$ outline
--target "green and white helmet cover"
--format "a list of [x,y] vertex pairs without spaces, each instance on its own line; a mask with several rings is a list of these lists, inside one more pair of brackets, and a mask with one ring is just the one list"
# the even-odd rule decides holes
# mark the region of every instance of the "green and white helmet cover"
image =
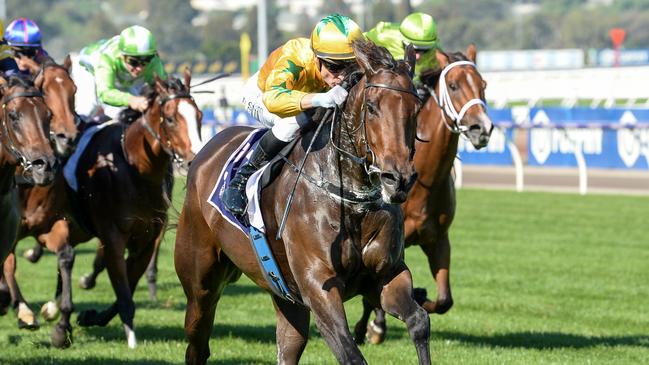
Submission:
[[406,42],[410,43],[417,49],[429,49],[437,47],[438,40],[436,26],[433,17],[427,14],[419,12],[415,12],[404,18],[400,25],[400,30]]
[[133,56],[147,56],[155,54],[157,51],[157,44],[154,36],[149,30],[141,26],[135,25],[125,29],[120,33],[119,44],[119,49],[123,54]]

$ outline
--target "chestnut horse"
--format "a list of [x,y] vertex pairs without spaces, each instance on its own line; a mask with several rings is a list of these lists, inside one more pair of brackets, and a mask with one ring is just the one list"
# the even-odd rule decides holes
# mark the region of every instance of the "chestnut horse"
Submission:
[[[343,305],[344,300],[359,294],[406,322],[421,364],[430,364],[428,314],[412,298],[411,274],[404,261],[403,217],[398,204],[403,203],[416,176],[412,159],[414,151],[416,113],[421,105],[410,78],[410,70],[414,63],[414,50],[409,48],[410,63],[396,62],[386,50],[371,42],[354,42],[353,48],[363,76],[351,89],[341,117],[324,125],[304,166],[304,177],[298,181],[294,202],[280,240],[276,238],[287,195],[297,176],[292,168],[285,167],[275,180],[264,189],[261,204],[268,240],[289,288],[298,299],[292,302],[271,294],[276,313],[277,362],[281,364],[297,364],[307,343],[311,310],[317,326],[338,361],[345,364],[362,364],[366,363],[349,330]],[[185,332],[189,342],[186,352],[186,363],[203,365],[209,356],[209,344],[217,303],[226,285],[235,281],[244,273],[259,286],[270,291],[247,236],[218,213],[207,201],[221,170],[231,154],[250,132],[251,128],[231,127],[214,136],[200,152],[189,170],[185,203],[179,219],[175,250],[175,267],[187,297]],[[299,165],[305,154],[306,146],[316,133],[312,130],[305,132],[287,158],[293,166]]]
[[[482,78],[475,65],[476,49],[474,45],[467,47],[466,56],[460,52],[448,54],[437,50],[440,69],[422,76],[422,80],[429,89],[431,95],[418,114],[415,166],[419,178],[402,206],[404,217],[406,246],[418,245],[427,257],[430,270],[437,285],[437,297],[435,301],[419,298],[427,312],[442,314],[448,311],[453,304],[449,279],[450,261],[450,244],[448,231],[454,217],[456,205],[454,183],[450,172],[457,152],[459,135],[464,134],[476,149],[484,148],[489,140],[493,125],[486,112],[485,95],[486,82]],[[369,341],[376,344],[384,341],[386,328],[384,312],[376,308],[376,319],[367,327],[368,320],[374,306],[364,300],[364,317],[355,325],[355,339],[362,344],[366,333]]]
[[29,82],[19,77],[12,76],[8,80],[0,76],[0,89],[2,108],[0,115],[0,262],[3,262],[14,246],[20,219],[20,206],[18,196],[18,189],[15,182],[15,173],[18,166],[22,167],[22,175],[28,182],[38,185],[46,185],[53,182],[58,165],[48,139],[50,115],[41,93]]
[[[156,81],[156,86],[147,92],[150,104],[149,110],[128,126],[121,124],[106,126],[97,133],[80,156],[77,171],[78,192],[73,192],[61,178],[55,188],[63,190],[64,202],[49,208],[52,214],[63,218],[50,220],[51,225],[30,233],[38,236],[38,240],[48,248],[62,247],[64,259],[60,261],[60,274],[56,297],[60,299],[62,318],[51,334],[54,346],[65,347],[70,345],[71,326],[69,320],[72,309],[71,288],[71,270],[74,257],[72,246],[95,237],[99,238],[111,281],[117,297],[117,302],[102,312],[88,311],[80,313],[78,321],[81,326],[106,325],[118,312],[123,321],[129,346],[135,348],[136,338],[133,329],[134,306],[132,292],[148,263],[155,247],[159,243],[166,225],[173,181],[172,161],[185,167],[193,157],[188,130],[201,120],[201,114],[189,93],[190,73],[186,71],[184,85],[178,80]],[[126,248],[129,252],[128,260],[123,260]],[[70,208],[67,197],[77,205]],[[45,306],[56,306],[53,301]]]

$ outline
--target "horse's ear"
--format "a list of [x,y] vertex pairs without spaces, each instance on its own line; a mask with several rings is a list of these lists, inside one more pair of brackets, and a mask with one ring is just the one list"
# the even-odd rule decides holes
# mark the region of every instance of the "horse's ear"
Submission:
[[158,74],[154,74],[154,80],[156,89],[158,92],[163,91],[166,89],[164,85],[164,81],[160,78]]
[[476,61],[477,50],[475,44],[471,43],[467,48],[466,53],[468,59],[475,63]]
[[436,57],[438,61],[441,68],[443,68],[449,64],[449,59],[447,55],[442,51],[440,49],[436,49]]
[[356,40],[352,42],[352,46],[356,59],[356,60],[360,67],[362,72],[366,74],[373,74],[375,71],[370,62],[368,55],[370,47],[376,47],[373,42],[368,41]]
[[410,76],[412,77],[414,76],[416,60],[416,55],[414,47],[412,44],[408,44],[405,49],[405,59],[410,69]]
[[190,87],[191,77],[191,72],[189,68],[190,67],[186,67],[184,71],[184,84],[187,89],[191,88]]
[[63,62],[63,66],[70,74],[72,71],[72,62],[70,54],[67,54]]

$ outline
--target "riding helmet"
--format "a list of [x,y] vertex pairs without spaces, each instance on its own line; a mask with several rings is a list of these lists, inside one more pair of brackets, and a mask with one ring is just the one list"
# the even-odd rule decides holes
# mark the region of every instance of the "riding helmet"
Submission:
[[438,40],[435,21],[431,15],[419,12],[415,12],[404,18],[400,25],[400,33],[404,36],[406,43],[409,43],[413,45],[415,49],[424,50],[436,47]]
[[132,56],[149,56],[155,54],[157,51],[157,44],[154,36],[149,30],[141,26],[136,25],[124,29],[120,34],[118,47],[122,54]]
[[355,58],[351,44],[353,40],[362,39],[363,35],[359,26],[352,20],[348,17],[338,14],[331,14],[321,19],[315,27],[311,35],[311,45],[313,50],[317,57],[335,60],[346,60]]
[[35,21],[27,18],[19,18],[12,21],[7,27],[4,34],[4,37],[8,45],[15,47],[41,47],[41,33],[39,28]]

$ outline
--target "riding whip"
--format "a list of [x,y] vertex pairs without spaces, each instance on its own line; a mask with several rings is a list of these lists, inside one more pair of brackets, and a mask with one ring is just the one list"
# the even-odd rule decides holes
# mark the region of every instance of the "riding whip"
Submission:
[[213,77],[207,80],[201,82],[197,84],[191,85],[190,88],[194,88],[194,87],[206,84],[210,82],[212,82],[222,78],[227,77],[231,75],[230,73],[222,73],[224,72],[216,74],[214,77]]

